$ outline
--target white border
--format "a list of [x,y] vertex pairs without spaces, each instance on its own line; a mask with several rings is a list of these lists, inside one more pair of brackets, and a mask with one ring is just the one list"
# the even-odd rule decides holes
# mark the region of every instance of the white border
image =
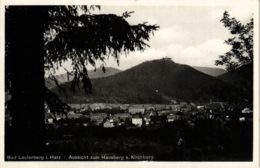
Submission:
[[[201,167],[209,167],[213,168],[228,167],[242,168],[249,167],[260,167],[259,164],[259,1],[257,0],[183,0],[123,0],[73,0],[25,0],[0,0],[0,10],[1,14],[0,19],[0,52],[1,56],[0,63],[0,87],[1,91],[0,102],[1,103],[0,110],[0,167],[3,168],[37,167],[41,168],[62,167],[66,167],[70,168],[75,167],[110,167],[114,168],[121,167],[147,167],[151,168],[164,167],[190,167],[194,168]],[[140,162],[92,162],[93,161],[88,162],[84,161],[78,162],[73,161],[59,162],[61,161],[55,162],[48,161],[40,162],[5,162],[4,159],[4,92],[4,35],[4,6],[7,5],[72,5],[72,4],[76,5],[85,4],[92,4],[116,6],[121,5],[137,5],[150,6],[171,5],[176,6],[180,5],[185,6],[219,6],[226,5],[224,6],[247,5],[249,4],[253,6],[255,10],[254,15],[254,82],[254,139],[253,162],[148,162],[144,161]]]

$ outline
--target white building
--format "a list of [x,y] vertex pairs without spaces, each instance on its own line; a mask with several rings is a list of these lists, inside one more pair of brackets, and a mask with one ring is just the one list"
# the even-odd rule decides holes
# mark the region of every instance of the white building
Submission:
[[244,108],[241,112],[245,114],[248,113],[252,113],[253,111],[248,108]]
[[112,120],[105,120],[107,121],[103,123],[103,127],[108,128],[112,128],[116,125],[114,125],[114,121]]
[[141,118],[132,118],[132,124],[137,126],[140,127],[141,127],[143,123],[143,119]]
[[200,110],[204,110],[205,108],[205,106],[201,105],[197,105],[197,109]]

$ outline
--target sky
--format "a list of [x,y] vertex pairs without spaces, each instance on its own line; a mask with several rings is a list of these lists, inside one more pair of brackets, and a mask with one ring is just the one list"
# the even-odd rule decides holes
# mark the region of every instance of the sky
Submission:
[[[101,6],[101,10],[96,13],[111,13],[121,15],[126,11],[134,11],[127,20],[132,25],[140,23],[147,22],[150,24],[156,24],[160,26],[159,30],[154,32],[154,35],[151,35],[151,39],[146,43],[151,46],[142,52],[138,51],[132,52],[127,55],[121,54],[119,66],[113,57],[106,60],[106,67],[114,67],[123,70],[130,68],[145,61],[167,57],[171,58],[174,62],[193,66],[216,67],[214,64],[219,55],[223,54],[231,48],[223,42],[231,36],[230,32],[224,26],[220,21],[225,10],[229,12],[231,16],[236,18],[243,23],[247,23],[252,16],[253,18],[253,9],[249,6],[242,5],[244,6]],[[66,62],[64,66],[69,69],[70,62]],[[63,73],[60,69],[58,73]],[[88,67],[88,69],[92,69],[92,67]]]

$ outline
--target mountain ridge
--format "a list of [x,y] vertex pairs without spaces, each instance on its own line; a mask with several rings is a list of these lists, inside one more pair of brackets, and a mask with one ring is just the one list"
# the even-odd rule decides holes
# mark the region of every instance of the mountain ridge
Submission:
[[209,75],[215,77],[219,76],[227,72],[225,69],[213,67],[209,67],[197,66],[192,66],[193,68],[199,71]]
[[[110,76],[115,74],[121,72],[121,70],[116,68],[110,67],[105,67],[105,71],[104,73],[101,67],[94,70],[89,70],[88,73],[90,79],[94,79],[99,78]],[[65,74],[56,75],[55,77],[60,85],[61,84],[68,82],[72,80],[73,76],[69,76],[69,79],[67,73],[63,73]],[[45,83],[48,88],[51,88],[56,87],[55,81],[54,81],[50,79],[46,79]]]
[[[236,94],[235,89],[230,85],[218,79],[203,73],[187,65],[176,63],[166,58],[157,60],[147,61],[121,72],[111,76],[103,78],[92,79],[93,89],[93,95],[86,95],[82,90],[78,90],[73,94],[69,89],[70,83],[68,82],[62,85],[68,93],[67,96],[70,100],[66,99],[66,96],[62,96],[66,102],[77,102],[77,98],[81,102],[100,102],[123,103],[169,103],[170,99],[201,102],[210,101],[210,99],[218,101],[230,101]],[[58,94],[57,88],[53,90]]]

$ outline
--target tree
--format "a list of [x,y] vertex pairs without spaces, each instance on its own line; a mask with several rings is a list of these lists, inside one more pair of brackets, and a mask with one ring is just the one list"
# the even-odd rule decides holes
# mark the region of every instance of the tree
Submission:
[[216,60],[215,64],[218,65],[225,65],[228,71],[232,71],[242,66],[253,62],[253,18],[251,18],[250,22],[246,24],[243,24],[235,18],[231,18],[228,12],[226,10],[223,15],[223,17],[220,21],[224,24],[225,28],[226,26],[233,36],[233,37],[225,41],[226,44],[231,46],[231,50],[222,55],[219,56],[219,60]]
[[[50,98],[53,94],[48,91],[44,85],[44,70],[49,71],[57,69],[64,62],[68,60],[72,60],[74,78],[72,84],[72,89],[76,87],[80,81],[83,82],[84,88],[87,93],[91,92],[91,83],[88,77],[86,65],[90,64],[94,66],[97,61],[105,61],[105,58],[112,56],[119,62],[119,53],[123,52],[127,53],[136,50],[143,50],[148,46],[145,42],[149,40],[150,33],[158,29],[158,25],[147,25],[146,23],[134,25],[130,25],[126,20],[130,13],[126,12],[121,16],[110,14],[101,14],[99,15],[91,14],[91,11],[101,7],[98,6],[8,6],[5,13],[6,47],[6,58],[5,75],[6,89],[11,93],[10,110],[12,117],[12,130],[8,132],[10,138],[6,140],[6,153],[13,154],[38,154],[44,151],[44,134],[45,130],[44,121],[44,101],[51,104]],[[58,101],[58,104],[63,104]]]

